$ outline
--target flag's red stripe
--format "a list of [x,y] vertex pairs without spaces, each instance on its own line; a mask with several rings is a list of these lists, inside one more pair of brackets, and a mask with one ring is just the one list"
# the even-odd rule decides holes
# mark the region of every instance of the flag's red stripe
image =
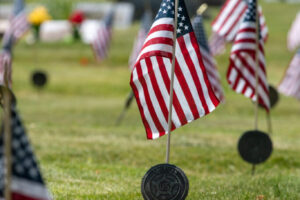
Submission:
[[36,198],[28,196],[27,196],[20,194],[16,193],[12,193],[12,200],[46,200],[46,198]]
[[172,46],[173,44],[173,40],[171,38],[161,37],[156,37],[158,38],[154,38],[146,42],[143,46],[142,50],[151,45],[160,44],[164,44]]
[[226,23],[233,14],[233,13],[236,9],[238,6],[240,2],[239,0],[237,3],[236,1],[236,3],[233,7],[229,13],[226,17],[222,24],[221,25],[218,31],[219,33],[225,25]]
[[160,31],[168,31],[173,32],[174,28],[174,26],[170,24],[160,24],[156,26],[152,28],[151,27],[150,33],[149,31],[148,36],[155,32]]

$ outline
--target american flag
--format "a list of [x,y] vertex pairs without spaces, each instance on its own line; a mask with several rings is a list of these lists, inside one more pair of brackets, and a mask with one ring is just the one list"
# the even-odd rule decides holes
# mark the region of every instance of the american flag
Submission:
[[[228,82],[232,89],[236,91],[237,93],[241,93],[245,96],[252,99],[254,101],[256,101],[255,87],[256,83],[255,70],[256,72],[256,48],[257,50],[256,41],[257,35],[259,32],[256,25],[256,0],[249,0],[249,5],[248,7],[242,23],[241,23],[231,51],[229,68],[227,74],[227,78]],[[264,53],[264,42],[260,36],[259,47],[259,61],[258,74],[259,80],[258,89],[259,103],[264,106],[268,112],[270,107],[269,96],[269,88],[266,76],[266,71]]]
[[224,99],[224,95],[223,90],[221,85],[220,76],[216,66],[216,62],[213,57],[209,48],[203,24],[203,19],[201,15],[198,15],[194,18],[193,22],[193,26],[199,45],[203,60],[204,65],[206,68],[207,75],[213,89],[215,93],[219,100],[223,101]]
[[[220,12],[213,22],[212,27],[213,31],[222,36],[229,42],[233,41],[239,29],[239,25],[243,20],[245,13],[247,9],[247,0],[227,0],[222,8]],[[261,32],[262,37],[266,42],[268,35],[268,27],[266,26],[265,19],[264,15],[263,15],[261,7],[259,7],[259,14],[260,18]]]
[[10,86],[11,87],[12,59],[12,48],[13,46],[16,42],[29,28],[29,23],[28,23],[25,11],[24,4],[23,0],[15,0],[14,3],[14,7],[13,14],[10,20],[10,25],[9,29],[6,30],[2,43],[2,49],[0,53],[0,84],[3,85],[5,84],[5,72],[7,69],[9,87]]
[[[168,121],[170,94],[170,82],[172,63],[173,37],[174,25],[175,5],[174,0],[163,0],[158,13],[152,26],[134,67],[132,71],[130,83],[135,95],[140,112],[146,131],[148,139],[156,139],[168,133]],[[178,15],[178,25],[177,32],[175,62],[174,91],[174,96],[172,108],[173,112],[171,124],[173,130],[193,121],[210,113],[218,106],[219,102],[213,91],[208,79],[196,37],[194,32],[183,0],[179,0]]]
[[109,48],[111,40],[112,32],[113,21],[114,15],[114,10],[111,10],[105,18],[103,24],[102,22],[97,32],[97,36],[96,37],[92,43],[92,48],[93,48],[96,59],[96,60],[101,61],[107,57],[107,55]]
[[286,95],[288,96],[292,96],[300,100],[300,49],[299,49],[294,57],[291,62],[288,69],[287,70],[283,79],[280,84],[278,88],[281,93]]
[[[12,182],[11,184],[12,200],[50,200],[52,199],[46,187],[37,163],[34,153],[30,144],[21,120],[15,106],[12,106],[11,108],[12,138]],[[2,132],[0,136],[0,199],[3,198],[5,185],[4,178],[4,161],[5,163],[3,139],[4,134],[2,128]]]
[[209,40],[209,45],[211,52],[212,55],[214,56],[219,55],[224,53],[226,49],[226,40],[224,36],[220,36],[218,33],[214,32],[213,32]]
[[138,33],[136,40],[135,40],[133,48],[129,61],[130,70],[132,70],[142,48],[145,40],[150,29],[152,24],[152,13],[150,10],[146,10],[142,18],[142,22],[141,27]]
[[24,35],[28,30],[30,26],[27,20],[27,16],[25,12],[24,0],[14,0],[14,8],[12,16],[10,20],[10,26],[4,34],[3,43],[7,43],[7,40],[10,40],[11,37],[13,37],[13,43],[14,43]]
[[300,29],[300,12],[299,12],[296,17],[296,18],[293,23],[290,30],[289,29],[288,36],[287,45],[289,50],[291,51],[295,50],[299,45],[300,47],[300,39],[299,35]]

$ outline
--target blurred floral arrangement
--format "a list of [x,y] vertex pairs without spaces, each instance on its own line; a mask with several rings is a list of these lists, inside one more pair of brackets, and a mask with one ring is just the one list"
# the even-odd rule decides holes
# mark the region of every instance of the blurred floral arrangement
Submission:
[[73,25],[73,37],[75,40],[79,40],[80,38],[79,30],[80,26],[85,19],[85,16],[83,12],[81,11],[75,11],[72,13],[71,14],[69,18],[70,23]]
[[35,39],[39,39],[39,32],[40,26],[42,23],[51,19],[51,16],[49,14],[47,9],[43,6],[38,6],[40,7],[36,7],[28,16],[28,20],[31,24],[34,30],[35,35]]

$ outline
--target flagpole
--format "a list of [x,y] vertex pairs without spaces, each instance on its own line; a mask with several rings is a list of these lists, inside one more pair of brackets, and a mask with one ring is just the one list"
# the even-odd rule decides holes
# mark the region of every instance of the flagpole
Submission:
[[172,122],[172,111],[173,99],[174,81],[175,62],[176,44],[177,36],[177,32],[178,14],[178,0],[175,0],[175,4],[174,21],[173,42],[172,61],[171,75],[170,92],[169,110],[168,121],[168,135],[167,142],[166,159],[166,163],[169,163],[170,151],[171,136]]
[[[254,123],[255,130],[258,130],[258,117],[259,99],[258,95],[259,79],[258,73],[259,67],[259,38],[260,40],[259,25],[260,27],[258,12],[258,0],[257,0],[256,5],[256,48],[255,55],[256,53],[255,59],[256,63],[255,74],[255,81],[256,79],[255,86],[255,94],[256,98],[255,105],[255,125]],[[252,175],[256,174],[255,173],[256,166],[254,163],[252,166]]]
[[5,81],[4,92],[3,91],[4,97],[4,140],[5,170],[5,189],[4,194],[5,200],[11,200],[11,181],[12,169],[11,140],[11,110],[10,112],[11,104],[11,95],[9,91],[9,77],[7,66],[6,67],[6,68],[4,76]]
[[256,3],[256,50],[255,55],[256,53],[255,59],[256,59],[255,77],[256,82],[255,83],[255,94],[256,98],[255,105],[255,125],[254,123],[255,130],[258,130],[258,115],[259,99],[258,95],[259,79],[258,73],[259,67],[259,39],[260,35],[259,30],[259,24],[258,7],[258,0]]

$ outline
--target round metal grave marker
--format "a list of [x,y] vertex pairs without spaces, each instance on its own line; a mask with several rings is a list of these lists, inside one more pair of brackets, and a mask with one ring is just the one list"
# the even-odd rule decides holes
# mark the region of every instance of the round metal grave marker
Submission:
[[[274,87],[270,85],[269,88],[269,92],[270,104],[271,108],[274,108],[277,104],[279,101],[279,94],[275,87]],[[260,108],[262,108],[264,107],[260,104],[259,103]]]
[[240,139],[238,145],[238,150],[240,155],[245,161],[255,165],[258,164],[265,162],[270,156],[272,152],[273,149],[272,142],[269,136],[265,133],[257,130],[252,130],[254,131],[249,131],[243,134]]
[[183,171],[179,168],[173,165],[167,164],[160,164],[151,168],[145,175],[142,180],[141,190],[143,196],[145,200],[183,200],[187,197],[189,188],[189,183],[187,178]]
[[[2,107],[4,104],[4,91],[6,87],[1,85],[0,86],[0,103]],[[11,102],[12,104],[16,104],[16,98],[14,94],[11,89],[8,88],[8,90],[11,96]]]
[[35,71],[34,73],[33,71],[32,77],[32,81],[33,85],[39,88],[41,88],[45,86],[47,82],[47,74],[45,72],[41,71]]

